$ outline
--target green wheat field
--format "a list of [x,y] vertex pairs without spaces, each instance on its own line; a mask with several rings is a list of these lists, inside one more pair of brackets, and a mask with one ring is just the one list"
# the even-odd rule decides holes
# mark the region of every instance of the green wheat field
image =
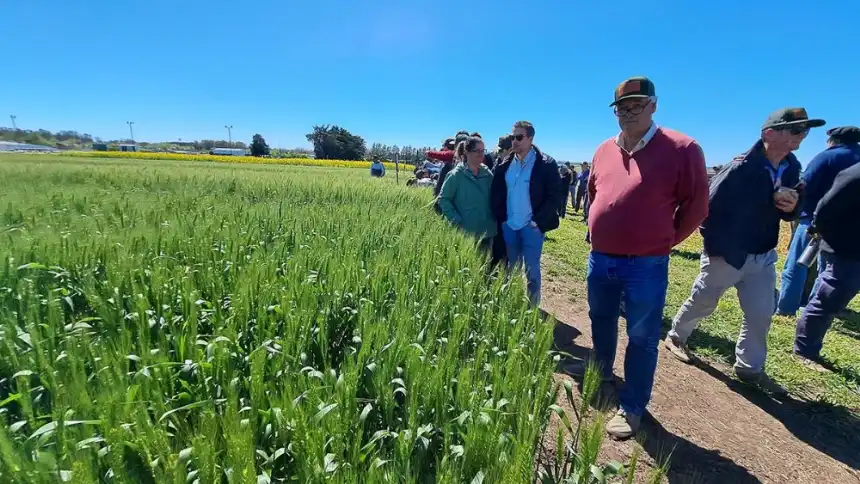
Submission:
[[296,482],[527,482],[533,479],[538,444],[557,394],[552,381],[552,325],[527,307],[521,278],[489,278],[472,242],[423,208],[430,199],[426,192],[395,186],[354,170],[10,155],[0,158],[2,228],[0,280],[0,479],[4,482],[235,483]]

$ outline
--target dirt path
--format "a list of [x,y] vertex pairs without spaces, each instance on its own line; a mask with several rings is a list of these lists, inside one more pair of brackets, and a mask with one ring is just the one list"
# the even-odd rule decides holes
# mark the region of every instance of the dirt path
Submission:
[[[701,362],[694,366],[684,364],[671,357],[661,345],[655,384],[652,397],[639,439],[645,451],[640,466],[644,472],[671,453],[669,483],[860,483],[860,419],[843,408],[795,400],[779,402],[743,386],[731,377],[731,369],[711,362]],[[592,345],[586,306],[571,297],[571,287],[579,283],[557,277],[544,283],[543,307],[559,321],[556,331],[556,346],[579,357],[585,357]],[[602,453],[604,458],[626,461],[633,451],[634,442],[616,442],[606,439]],[[619,338],[619,350],[615,365],[616,386],[623,381],[623,359],[627,340],[622,319]],[[562,372],[556,374],[557,379],[570,378]],[[576,292],[584,295],[584,288],[576,288]]]

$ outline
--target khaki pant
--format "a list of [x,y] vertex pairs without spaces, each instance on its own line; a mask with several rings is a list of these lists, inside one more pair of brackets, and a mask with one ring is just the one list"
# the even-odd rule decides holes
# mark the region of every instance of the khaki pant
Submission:
[[737,340],[735,369],[740,373],[755,374],[763,369],[767,353],[767,337],[771,323],[775,303],[774,296],[776,280],[775,264],[778,258],[775,249],[763,254],[749,255],[741,269],[733,267],[720,257],[710,258],[703,253],[700,260],[701,271],[694,284],[690,296],[679,310],[674,319],[670,336],[685,342],[704,318],[712,314],[723,294],[731,287],[735,287],[744,314],[741,331]]

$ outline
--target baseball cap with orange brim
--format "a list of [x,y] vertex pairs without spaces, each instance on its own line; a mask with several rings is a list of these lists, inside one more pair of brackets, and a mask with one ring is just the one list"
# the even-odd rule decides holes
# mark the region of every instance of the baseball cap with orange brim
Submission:
[[615,90],[615,101],[609,105],[614,106],[622,100],[634,98],[648,98],[656,96],[655,86],[651,80],[646,77],[632,77],[619,84]]

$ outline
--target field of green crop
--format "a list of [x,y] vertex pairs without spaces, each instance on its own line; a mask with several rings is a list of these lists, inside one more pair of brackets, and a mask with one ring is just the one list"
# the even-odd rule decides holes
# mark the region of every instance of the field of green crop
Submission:
[[529,482],[533,477],[537,446],[555,398],[552,384],[551,325],[527,308],[521,279],[489,281],[472,243],[422,207],[430,200],[426,192],[398,187],[349,170],[158,161],[99,160],[0,155],[0,254],[0,478],[2,482],[216,483],[315,482]]

